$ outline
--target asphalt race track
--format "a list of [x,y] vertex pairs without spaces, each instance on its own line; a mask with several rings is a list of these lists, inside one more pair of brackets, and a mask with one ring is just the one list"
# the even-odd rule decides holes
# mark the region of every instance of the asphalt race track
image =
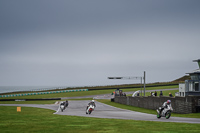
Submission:
[[89,117],[103,118],[122,119],[141,120],[148,121],[152,121],[171,122],[190,123],[200,123],[200,118],[188,118],[174,117],[170,117],[170,119],[167,119],[163,117],[159,119],[158,120],[156,116],[156,112],[155,110],[155,115],[143,113],[121,109],[104,104],[96,101],[96,107],[95,109],[90,115],[86,114],[86,108],[87,104],[91,101],[87,100],[80,100],[76,101],[69,101],[69,105],[63,112],[59,111],[58,112],[59,104],[0,104],[0,106],[14,106],[29,107],[33,107],[49,109],[53,110],[56,112],[53,114],[64,115],[78,116]]

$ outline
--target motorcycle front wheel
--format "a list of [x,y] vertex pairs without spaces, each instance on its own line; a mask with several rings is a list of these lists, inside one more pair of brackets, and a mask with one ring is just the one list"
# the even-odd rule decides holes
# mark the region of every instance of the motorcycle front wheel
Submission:
[[157,118],[161,118],[161,117],[160,113],[157,113]]
[[167,111],[165,115],[166,119],[169,119],[171,115],[171,112],[169,111]]
[[89,113],[90,115],[92,111],[89,111]]

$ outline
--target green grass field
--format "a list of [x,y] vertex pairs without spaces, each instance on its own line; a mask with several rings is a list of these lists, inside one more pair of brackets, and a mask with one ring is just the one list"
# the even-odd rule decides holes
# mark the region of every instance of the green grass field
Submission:
[[146,132],[153,133],[157,132],[172,133],[183,133],[194,132],[199,133],[200,128],[199,124],[176,123],[158,122],[141,121],[131,120],[109,119],[94,118],[82,117],[73,116],[53,115],[54,111],[46,109],[35,108],[27,107],[22,107],[22,112],[17,112],[15,107],[6,107],[0,106],[0,129],[1,133],[25,133],[23,132],[32,133],[67,133],[105,133],[103,132],[110,133],[120,133],[122,132],[127,133],[136,132],[141,133]]
[[[44,109],[27,107],[22,107],[22,112],[17,112],[16,107],[0,106],[0,132],[3,133],[20,133],[24,132],[33,133],[31,132],[37,133],[46,132],[51,133],[58,132],[62,133],[66,132],[73,133],[88,133],[93,132],[97,133],[106,132],[110,133],[133,132],[154,132],[175,133],[179,132],[183,133],[194,132],[199,132],[200,128],[200,124],[177,123],[157,122],[144,121],[128,120],[112,119],[94,118],[71,116],[55,115],[53,110]],[[96,91],[78,92],[62,93],[41,95],[14,97],[19,99],[26,98],[40,98],[63,97],[69,97],[89,95],[105,94],[110,93],[115,90],[94,90]],[[110,102],[110,100],[98,100],[98,101],[117,107],[146,113],[155,114],[155,110],[151,110],[134,107],[120,104],[116,103]],[[51,104],[57,102],[55,101],[21,101],[17,102],[13,101],[9,102],[0,102],[0,103],[17,103],[22,104],[20,103],[35,104]],[[150,87],[145,90],[152,90],[172,88],[178,88],[178,86],[169,86],[165,87]],[[199,113],[197,114],[188,114],[184,116],[180,114],[180,117],[185,117],[189,116],[190,117],[199,118]],[[137,88],[133,89],[124,89],[123,92],[131,91],[135,91],[139,89]],[[172,116],[178,116],[179,114],[172,114]],[[165,95],[168,95],[168,91],[164,92]],[[173,91],[170,92],[173,93]]]

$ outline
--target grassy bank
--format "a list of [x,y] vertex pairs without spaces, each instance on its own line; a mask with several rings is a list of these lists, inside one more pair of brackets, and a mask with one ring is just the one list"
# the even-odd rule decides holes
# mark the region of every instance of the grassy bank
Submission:
[[[82,89],[97,90],[114,90],[118,88],[120,89],[124,89],[141,88],[141,85],[143,88],[143,83],[142,85],[140,84],[124,84],[120,85],[116,85],[100,86],[92,86],[76,87],[70,87],[61,89],[45,90],[38,91],[34,91],[34,93],[41,92],[57,91],[67,90]],[[148,88],[154,86],[154,87],[171,86],[177,85],[181,82],[183,81],[179,81],[177,82],[162,82],[150,83],[146,84],[147,89]],[[33,91],[21,91],[23,92],[17,91],[19,92],[4,93],[0,95],[18,94],[31,93],[33,93]]]
[[[34,95],[24,96],[8,97],[4,98],[0,98],[1,99],[32,99],[36,98],[34,99],[41,98],[52,98],[69,97],[84,96],[95,95],[106,94],[110,94],[117,89],[112,89],[110,90],[98,90],[88,91],[72,92],[59,93],[49,94]],[[178,88],[178,85],[173,85],[175,86],[167,86],[151,87],[147,87],[146,90],[152,90],[165,89],[174,88]],[[128,89],[123,89],[123,92],[127,92],[140,90],[140,88],[132,88]]]
[[[14,97],[0,98],[1,99],[29,99],[46,98],[55,98],[68,97],[69,100],[71,96],[72,97],[85,96],[94,95],[107,94],[111,94],[111,93],[116,90],[97,90],[93,91],[88,91],[76,92],[60,93],[50,94],[36,95],[22,96]],[[43,101],[0,101],[0,104],[52,104],[59,100],[45,100],[47,101],[41,100]],[[173,88],[177,88],[177,86],[163,86],[161,87],[150,87],[146,88],[146,90],[150,90],[154,91],[160,89],[166,89]],[[171,92],[173,95],[176,91],[177,93],[177,90],[171,90],[173,91],[163,91],[163,94],[166,96],[168,96],[168,93]],[[131,89],[123,89],[124,92],[128,92],[131,91],[133,92],[138,90],[138,88],[135,88]],[[146,92],[146,96],[150,95],[150,92]],[[88,98],[84,100],[91,100],[91,98]],[[159,91],[158,94],[159,96]],[[130,96],[132,95],[131,93]]]
[[62,133],[66,132],[71,133],[94,133],[99,132],[97,133],[105,132],[109,133],[128,132],[155,132],[161,132],[168,133],[166,132],[176,133],[180,132],[182,133],[195,132],[199,132],[200,128],[199,124],[178,123],[156,122],[140,121],[130,120],[108,119],[92,118],[84,117],[68,116],[58,115],[54,115],[52,110],[36,108],[26,107],[22,107],[22,112],[17,112],[15,107],[0,107],[0,118],[1,120],[0,125],[0,129],[1,133],[7,133],[5,132],[14,133],[28,132],[41,133],[39,132],[58,133],[58,132]]

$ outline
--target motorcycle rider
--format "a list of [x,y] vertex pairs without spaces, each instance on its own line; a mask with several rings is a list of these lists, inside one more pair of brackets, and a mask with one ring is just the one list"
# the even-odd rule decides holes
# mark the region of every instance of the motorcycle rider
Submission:
[[60,105],[64,105],[64,109],[69,105],[68,100],[67,100],[63,102],[62,101]]
[[88,105],[86,109],[86,111],[91,104],[93,106],[96,107],[95,101],[93,100],[89,103],[88,104]]
[[66,100],[64,106],[65,108],[69,105],[68,100]]
[[160,113],[166,108],[170,108],[171,106],[171,100],[166,100],[168,101],[164,102],[160,111]]

